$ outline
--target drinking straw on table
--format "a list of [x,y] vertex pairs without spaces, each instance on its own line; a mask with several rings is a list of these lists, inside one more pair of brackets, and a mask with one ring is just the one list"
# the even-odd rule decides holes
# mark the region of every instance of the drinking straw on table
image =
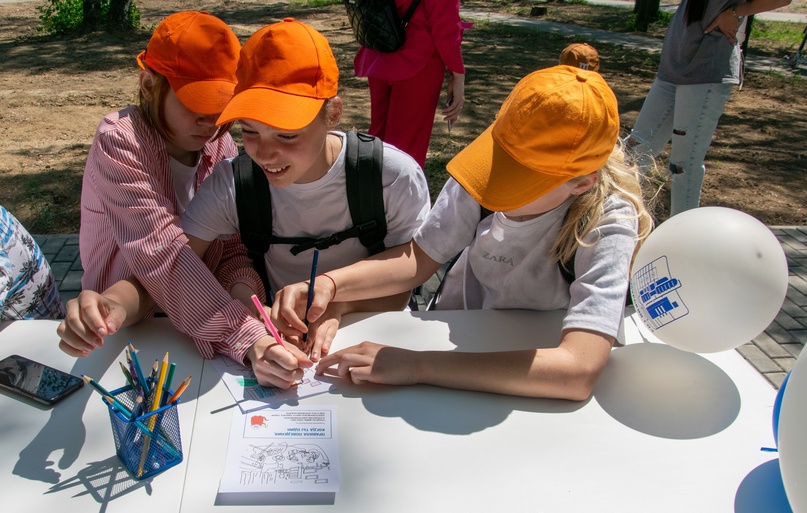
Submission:
[[253,303],[256,307],[259,315],[262,319],[266,327],[275,339],[278,344],[287,349],[288,349],[274,326],[269,318],[266,314],[262,304],[257,296],[253,294],[251,297]]
[[[306,307],[304,321],[307,328],[309,324],[307,317],[310,308],[313,301],[314,295],[315,277],[316,279],[318,260],[319,250],[315,248],[313,253],[311,270],[309,284],[308,294]],[[302,337],[302,342],[307,342],[308,333],[305,332]]]

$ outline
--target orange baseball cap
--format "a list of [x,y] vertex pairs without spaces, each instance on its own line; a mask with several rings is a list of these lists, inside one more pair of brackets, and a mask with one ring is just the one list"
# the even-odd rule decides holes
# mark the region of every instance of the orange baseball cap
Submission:
[[507,211],[526,205],[573,178],[595,172],[605,164],[617,141],[619,129],[617,99],[600,74],[567,66],[556,66],[531,73],[518,83],[503,104],[494,123],[447,164],[448,171],[482,206],[494,211]]
[[165,76],[174,92],[185,107],[196,113],[208,115],[221,113],[231,98],[236,84],[236,72],[241,44],[236,35],[222,20],[203,11],[186,11],[169,15],[157,26],[145,50],[137,56],[138,65],[143,69],[150,69]]
[[298,130],[310,124],[319,112],[325,101],[337,95],[339,70],[327,39],[313,28],[292,18],[287,18],[282,21],[262,28],[247,40],[242,49],[237,74],[238,80],[234,96],[216,122],[220,125],[240,119],[250,119],[283,130]]
[[599,71],[600,61],[598,51],[593,47],[585,43],[573,43],[568,46],[560,53],[559,64],[572,66],[593,71]]

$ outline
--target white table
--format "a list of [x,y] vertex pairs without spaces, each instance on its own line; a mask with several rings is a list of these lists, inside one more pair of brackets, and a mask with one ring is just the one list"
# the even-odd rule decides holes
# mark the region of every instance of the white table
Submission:
[[116,456],[108,410],[98,393],[87,385],[50,409],[0,390],[0,477],[3,511],[35,512],[58,511],[93,512],[142,511],[144,507],[156,507],[159,512],[179,511],[187,459],[194,424],[196,403],[200,388],[203,361],[191,340],[178,334],[167,319],[155,319],[126,330],[108,339],[104,348],[83,359],[72,358],[58,350],[57,321],[19,321],[8,324],[0,333],[0,358],[16,353],[78,376],[85,374],[92,377],[109,391],[126,385],[118,361],[125,362],[124,347],[128,341],[136,347],[143,367],[150,369],[154,359],[162,359],[166,351],[177,366],[175,377],[176,383],[190,374],[193,378],[179,405],[180,428],[185,461],[152,478],[139,481],[132,478]]
[[[343,382],[336,393],[303,399],[305,405],[332,404],[338,407],[341,485],[332,505],[280,506],[274,510],[376,512],[523,511],[718,512],[787,511],[775,454],[759,450],[773,445],[771,413],[776,391],[733,350],[708,356],[685,353],[657,343],[644,343],[631,319],[626,320],[627,346],[615,349],[590,401],[584,403],[520,398],[419,386],[412,387],[354,386]],[[86,373],[113,387],[119,381],[123,344],[129,339],[151,359],[167,349],[178,363],[177,378],[193,373],[192,389],[185,392],[180,412],[185,462],[142,483],[130,479],[116,459],[106,411],[97,395],[86,388],[49,412],[0,394],[0,480],[7,503],[35,512],[57,507],[78,511],[134,511],[134,507],[186,512],[267,510],[267,506],[216,506],[216,495],[226,453],[233,400],[210,362],[201,362],[189,340],[176,334],[165,320],[154,320],[119,334],[100,355],[74,363],[55,348],[55,324],[42,321],[13,324],[0,333],[0,344],[6,353],[17,352],[76,374]],[[538,336],[557,341],[560,313],[474,311],[402,313],[348,316],[334,343],[335,349],[367,339],[406,347],[489,351],[491,341],[510,349],[531,347]],[[42,468],[46,459],[57,462],[63,445],[79,450],[78,459],[64,470],[51,463],[49,472]],[[18,461],[23,461],[36,477],[22,477],[12,472]],[[42,478],[61,474],[57,483]],[[115,483],[108,477],[116,468]]]

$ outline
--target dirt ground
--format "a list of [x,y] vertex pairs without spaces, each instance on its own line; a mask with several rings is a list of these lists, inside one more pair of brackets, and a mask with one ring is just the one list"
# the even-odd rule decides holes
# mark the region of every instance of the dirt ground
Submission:
[[[185,2],[176,0],[138,0],[145,30],[130,36],[100,34],[55,38],[38,33],[37,2],[0,4],[0,141],[0,203],[14,213],[33,233],[73,233],[79,230],[79,200],[84,160],[100,117],[135,101],[137,68],[133,57],[145,47],[151,29],[163,17],[180,9],[204,9],[228,22],[243,41],[259,27],[291,16],[315,26],[330,40],[341,69],[340,94],[347,104],[342,127],[366,129],[369,123],[369,97],[365,81],[352,76],[352,58],[356,49],[341,4],[317,7],[258,0],[238,0]],[[715,135],[708,158],[702,205],[722,205],[745,211],[769,225],[807,225],[807,83],[803,77],[772,73],[748,73],[744,89],[734,92]],[[467,67],[467,103],[462,117],[450,134],[437,117],[427,167],[433,193],[437,192],[445,179],[444,164],[493,120],[498,107],[515,82],[530,71],[555,64],[559,52],[571,39],[525,30],[480,23],[466,33],[463,49]],[[618,96],[624,132],[631,128],[655,75],[658,57],[598,44],[603,60],[603,74]],[[666,189],[661,191],[657,217],[663,221]]]

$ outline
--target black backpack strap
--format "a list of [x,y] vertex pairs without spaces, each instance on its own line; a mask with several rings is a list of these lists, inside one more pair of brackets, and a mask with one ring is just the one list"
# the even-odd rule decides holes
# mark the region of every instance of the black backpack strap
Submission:
[[272,225],[272,219],[271,196],[268,182],[262,170],[242,149],[232,163],[234,175],[236,204],[242,243],[246,246],[248,253],[268,295],[270,290],[268,277],[265,262],[265,255],[271,243]]
[[[460,251],[446,264],[441,269],[442,276],[438,286],[434,293],[431,297],[427,305],[427,310],[432,310],[435,308],[437,300],[444,287],[446,276],[456,263],[463,252]],[[479,222],[486,218],[495,212],[480,205],[480,217]],[[410,300],[410,307],[412,303]]]
[[403,26],[406,27],[408,23],[411,19],[413,15],[415,10],[420,2],[420,0],[413,0],[404,16],[401,21]]
[[346,134],[346,186],[349,209],[359,240],[368,250],[371,256],[385,249],[384,242],[387,232],[385,207],[383,197],[382,171],[383,161],[383,143],[379,138],[349,130]]

